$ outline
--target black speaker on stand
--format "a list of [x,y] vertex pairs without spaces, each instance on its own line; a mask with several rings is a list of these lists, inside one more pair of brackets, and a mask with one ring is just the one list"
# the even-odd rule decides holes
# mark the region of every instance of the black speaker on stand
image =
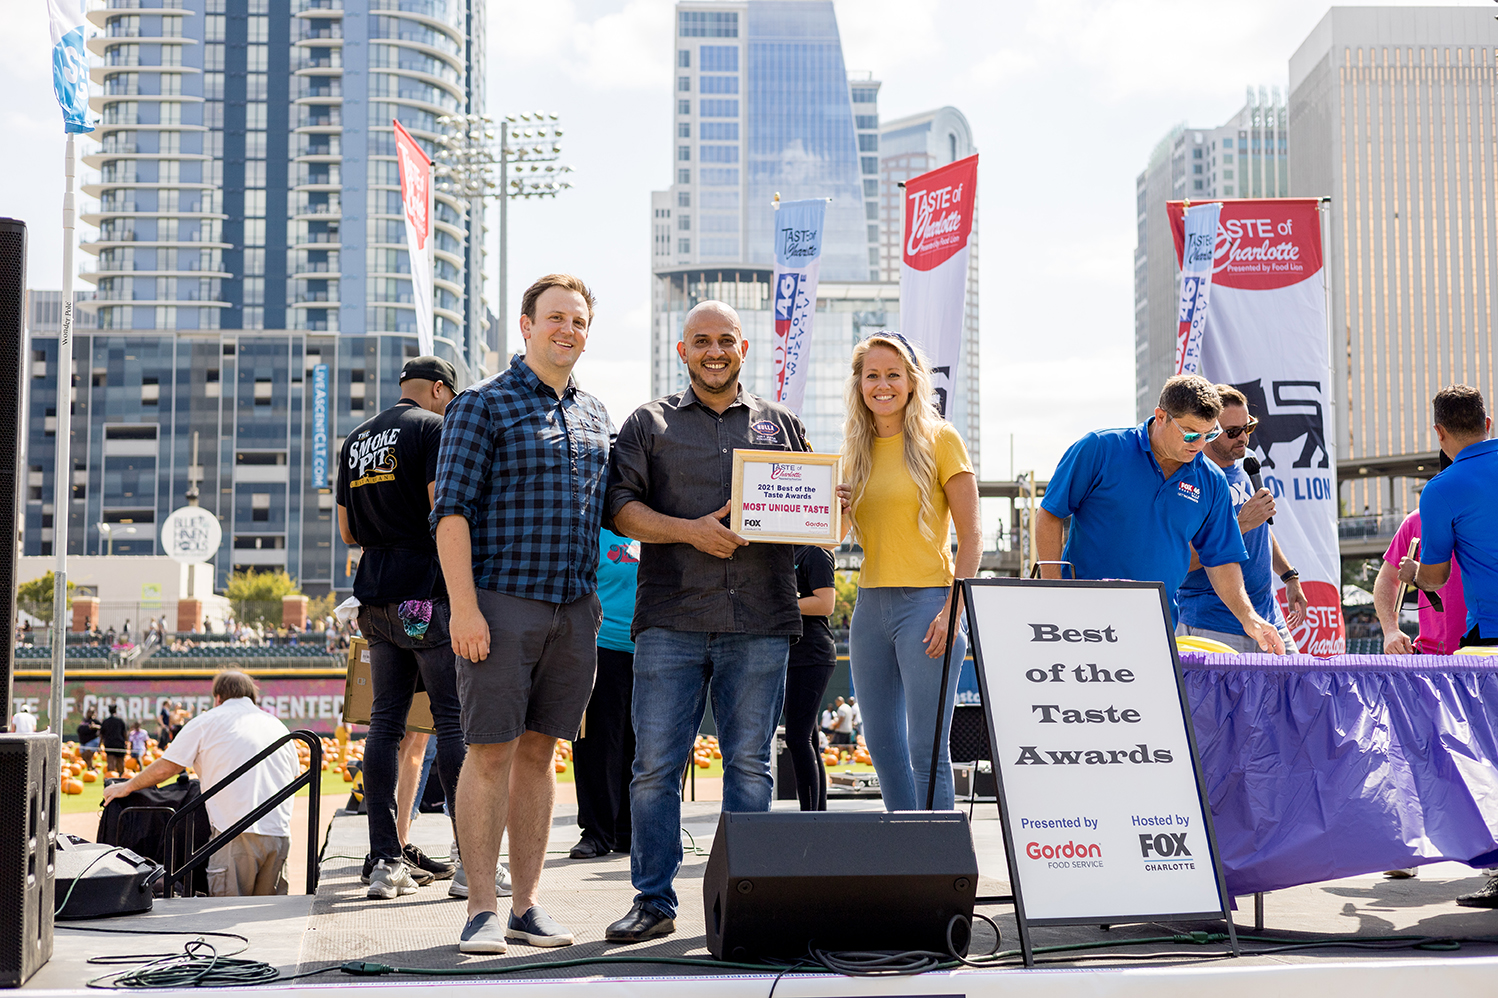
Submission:
[[53,950],[54,890],[58,813],[60,739],[53,733],[36,734],[0,734],[0,798],[6,802],[0,808],[0,987],[20,987],[50,959]]
[[0,729],[14,712],[11,704],[16,616],[16,560],[18,536],[17,516],[20,499],[18,455],[25,420],[21,409],[22,363],[25,323],[25,285],[27,242],[27,223],[16,219],[0,218],[0,541],[0,622],[6,639],[1,643],[5,678],[0,690]]
[[704,878],[707,947],[715,958],[729,960],[772,957],[794,959],[805,955],[809,946],[825,951],[922,950],[947,953],[947,928],[954,922],[951,938],[959,954],[967,951],[978,878],[978,866],[966,815],[960,812],[831,812],[722,813]]

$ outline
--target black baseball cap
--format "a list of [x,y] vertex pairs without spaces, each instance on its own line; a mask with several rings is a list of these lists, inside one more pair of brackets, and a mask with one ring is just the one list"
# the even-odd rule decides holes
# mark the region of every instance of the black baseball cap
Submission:
[[456,392],[456,368],[449,362],[437,356],[420,356],[407,361],[402,370],[400,377],[402,383],[411,378],[443,383]]

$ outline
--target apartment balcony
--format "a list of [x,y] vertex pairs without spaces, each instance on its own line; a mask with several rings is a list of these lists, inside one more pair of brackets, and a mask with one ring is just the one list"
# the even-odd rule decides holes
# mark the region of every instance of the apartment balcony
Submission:
[[336,232],[322,232],[318,233],[307,233],[293,236],[291,244],[292,249],[306,249],[313,248],[317,249],[336,248],[340,246],[340,234]]

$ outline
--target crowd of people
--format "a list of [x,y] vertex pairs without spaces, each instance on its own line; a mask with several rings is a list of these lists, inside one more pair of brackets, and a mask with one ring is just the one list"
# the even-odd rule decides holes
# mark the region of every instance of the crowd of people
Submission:
[[[785,407],[744,390],[738,375],[750,348],[735,310],[720,301],[701,302],[687,315],[677,347],[690,386],[637,408],[615,429],[606,408],[571,377],[594,320],[594,297],[578,277],[554,273],[525,290],[519,323],[526,346],[502,373],[457,393],[453,366],[435,356],[411,359],[401,373],[401,400],[352,431],[342,446],[336,511],[343,540],[364,549],[354,586],[359,628],[369,643],[374,699],[364,765],[370,848],[364,871],[370,899],[396,898],[438,879],[468,905],[457,947],[464,953],[503,953],[510,942],[564,947],[574,936],[542,907],[542,880],[555,794],[553,761],[558,739],[574,741],[581,836],[569,855],[578,860],[627,851],[635,901],[604,933],[612,943],[635,943],[675,931],[682,776],[710,702],[723,758],[723,809],[765,812],[772,802],[771,752],[782,715],[802,808],[824,808],[819,745],[867,745],[887,809],[952,808],[950,760],[924,734],[951,720],[958,670],[942,688],[942,655],[961,661],[966,643],[952,580],[976,575],[980,550],[977,479],[960,435],[933,410],[929,361],[900,334],[877,332],[855,346],[847,386],[843,481],[836,487],[845,532],[864,552],[848,639],[856,699],[823,704],[836,656],[829,620],[835,601],[831,554],[822,547],[749,542],[728,527],[735,449],[809,451],[802,420]],[[1088,433],[1064,454],[1035,524],[1045,577],[1150,579],[1165,584],[1178,633],[1208,636],[1246,650],[1294,651],[1291,629],[1308,609],[1296,572],[1273,537],[1274,495],[1253,487],[1241,464],[1256,423],[1242,394],[1191,375],[1166,382],[1153,416],[1137,427]],[[1441,627],[1440,642],[1498,644],[1498,523],[1479,500],[1496,475],[1485,412],[1477,392],[1458,386],[1436,395],[1434,421],[1452,467],[1428,484],[1421,500],[1423,548],[1390,561],[1391,578],[1449,600],[1459,558],[1468,601],[1461,628]],[[434,757],[454,835],[448,862],[424,855],[406,836],[422,754],[405,723],[417,687],[427,691],[436,731]],[[254,879],[281,853],[274,826],[231,860]],[[230,683],[213,711],[242,724],[254,692]],[[188,734],[214,726],[190,721],[161,762],[188,764]],[[1287,587],[1287,614],[1274,601],[1275,577]],[[145,786],[160,762],[129,782]]]

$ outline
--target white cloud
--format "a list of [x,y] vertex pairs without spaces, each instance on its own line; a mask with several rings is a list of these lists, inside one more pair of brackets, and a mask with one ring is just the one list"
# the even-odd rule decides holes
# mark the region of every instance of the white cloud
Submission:
[[672,5],[661,0],[630,0],[622,9],[591,18],[580,14],[573,0],[549,0],[543,4],[529,0],[505,0],[488,8],[491,25],[491,59],[506,60],[506,71],[566,77],[597,90],[663,89],[670,79]]

